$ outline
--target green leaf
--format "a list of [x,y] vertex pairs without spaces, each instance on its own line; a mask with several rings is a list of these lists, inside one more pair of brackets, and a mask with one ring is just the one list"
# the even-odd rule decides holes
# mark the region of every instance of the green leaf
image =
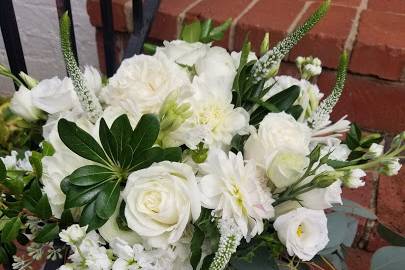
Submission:
[[73,208],[75,207],[79,207],[89,203],[90,202],[95,199],[99,192],[103,190],[105,185],[108,180],[107,180],[91,186],[82,187],[74,186],[70,187],[66,195],[66,198],[64,208],[67,209]]
[[55,149],[53,147],[49,142],[45,141],[43,141],[42,144],[42,155],[45,156],[51,156],[55,153]]
[[96,202],[95,200],[89,204],[85,206],[81,214],[80,220],[79,222],[80,226],[84,226],[88,225],[88,227],[87,231],[89,232],[93,230],[97,229],[104,225],[107,221],[107,219],[102,219],[96,215]]
[[82,157],[86,159],[91,160],[103,164],[108,165],[109,161],[102,148],[92,136],[76,125],[76,124],[65,119],[60,119],[58,123],[58,130],[59,136],[65,145],[72,151]]
[[215,254],[211,254],[207,256],[203,259],[203,262],[200,270],[208,270],[215,256]]
[[286,112],[287,113],[293,116],[296,120],[302,115],[303,111],[303,107],[300,105],[295,105],[291,106],[288,110],[287,108]]
[[71,174],[64,179],[67,179],[72,184],[76,186],[90,186],[111,179],[113,179],[114,175],[114,173],[108,168],[96,165],[87,165],[77,169]]
[[191,43],[198,42],[200,39],[202,28],[201,30],[201,25],[200,21],[197,20],[193,22],[193,23],[185,25],[182,30],[181,35],[181,39],[187,42]]
[[124,152],[127,145],[128,144],[132,134],[133,130],[127,115],[125,114],[124,114],[115,119],[115,120],[112,124],[110,130],[116,140],[118,149],[119,149],[120,158],[119,160],[121,164],[123,163],[122,158]]
[[40,153],[33,151],[31,156],[29,157],[29,161],[32,166],[34,172],[37,178],[40,179],[42,176],[42,172],[43,168],[42,167],[42,163],[41,161],[43,156]]
[[212,19],[208,19],[204,21],[203,22],[201,25],[201,30],[200,41],[205,42],[209,42],[209,34],[212,28]]
[[49,242],[53,240],[58,236],[59,232],[59,227],[57,223],[49,223],[51,224],[46,224],[39,232],[36,236],[33,241],[39,243],[44,243]]
[[147,149],[141,153],[138,154],[134,153],[135,156],[133,157],[131,165],[129,171],[131,172],[146,168],[153,164],[154,162],[158,162],[162,161],[162,157],[164,157],[164,152],[162,148],[158,147],[155,147]]
[[200,261],[202,253],[202,245],[204,241],[205,236],[203,231],[197,227],[195,227],[194,230],[193,236],[191,242],[191,247],[190,245],[191,253],[190,262],[194,270],[198,268],[197,267]]
[[224,32],[231,26],[232,22],[232,18],[228,18],[224,23],[216,27],[215,27],[210,31],[209,36],[212,40],[217,40],[217,41],[222,39],[224,35]]
[[279,268],[276,261],[274,257],[272,257],[270,250],[265,247],[261,247],[256,250],[255,255],[252,260],[251,262],[245,261],[246,260],[235,259],[231,260],[231,264],[234,269],[237,270],[258,270],[256,269],[265,270],[278,270]]
[[48,198],[46,194],[44,194],[40,200],[38,202],[36,207],[35,212],[38,216],[38,217],[42,219],[46,219],[52,216],[52,211],[49,203]]
[[159,119],[155,115],[151,114],[144,114],[139,121],[135,129],[132,134],[130,142],[130,146],[131,146],[134,153],[139,153],[146,149],[152,147],[156,141],[160,130],[160,126]]
[[320,156],[320,154],[322,146],[318,144],[311,152],[309,156],[310,162],[313,163],[317,162],[319,160]]
[[19,233],[20,227],[21,229],[22,224],[21,220],[19,216],[16,217],[12,218],[5,224],[5,225],[2,231],[1,236],[1,242],[6,243],[6,242],[10,242],[15,239],[16,239]]
[[106,122],[102,117],[100,121],[99,132],[99,137],[102,145],[105,152],[110,158],[112,160],[117,164],[119,159],[121,149],[119,149],[117,143],[116,139],[113,135],[108,126]]
[[0,246],[0,264],[3,264],[8,263],[9,259],[8,253],[7,252],[4,247]]
[[376,251],[371,260],[371,270],[401,270],[405,269],[405,247],[388,246],[379,249]]
[[170,147],[172,148],[167,148],[163,149],[163,157],[162,162],[163,160],[175,162],[180,162],[182,159],[182,151],[180,147]]
[[378,144],[383,140],[383,136],[382,138],[381,134],[375,133],[373,134],[371,134],[365,137],[360,140],[360,146],[363,148],[367,149],[374,143]]
[[381,223],[379,223],[377,229],[377,231],[381,237],[387,241],[391,244],[397,246],[401,246],[405,247],[405,237],[394,231],[385,225]]
[[285,111],[289,109],[293,104],[299,96],[300,92],[300,90],[299,86],[295,85],[293,85],[268,99],[268,102],[274,105],[281,111]]
[[7,175],[7,170],[2,160],[0,158],[0,181],[5,180]]
[[70,209],[67,209],[63,211],[60,219],[60,223],[59,224],[61,229],[64,229],[70,226],[74,223],[74,221],[72,213]]
[[96,212],[98,216],[102,219],[108,219],[114,212],[117,206],[120,194],[120,181],[113,181],[108,183],[106,183],[104,188],[98,195],[96,201]]
[[342,212],[355,215],[366,218],[372,220],[376,220],[377,216],[370,210],[363,207],[357,203],[350,200],[344,199],[342,200],[344,205],[334,205],[332,209],[334,211],[338,212]]

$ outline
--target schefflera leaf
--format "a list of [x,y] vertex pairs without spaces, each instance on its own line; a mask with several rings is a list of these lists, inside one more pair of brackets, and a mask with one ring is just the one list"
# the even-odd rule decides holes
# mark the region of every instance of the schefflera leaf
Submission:
[[181,160],[181,149],[178,147],[163,149],[159,147],[153,147],[159,134],[160,126],[159,120],[155,115],[149,114],[143,115],[134,130],[125,114],[118,117],[109,128],[104,119],[100,119],[99,136],[101,145],[89,134],[72,122],[62,119],[58,123],[59,136],[68,148],[82,157],[97,163],[78,168],[61,182],[61,190],[66,194],[65,209],[84,206],[80,221],[81,226],[89,225],[88,230],[96,229],[103,225],[111,216],[117,207],[122,187],[131,172],[148,167],[155,162],[159,162],[164,160],[177,161]]

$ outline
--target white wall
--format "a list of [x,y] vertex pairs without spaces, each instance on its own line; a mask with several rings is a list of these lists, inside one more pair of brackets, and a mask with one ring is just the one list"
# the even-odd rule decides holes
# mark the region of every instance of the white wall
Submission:
[[[28,71],[30,75],[38,79],[49,78],[55,76],[61,77],[66,75],[65,69],[59,43],[59,27],[55,0],[13,0],[14,7],[16,15],[22,44]],[[72,0],[71,2],[79,59],[80,65],[92,65],[98,68],[98,61],[95,37],[95,29],[90,24],[86,9],[86,0]],[[0,78],[0,94],[10,94],[14,89],[13,85],[10,80],[4,78]],[[8,67],[8,63],[3,40],[0,32],[0,63]]]

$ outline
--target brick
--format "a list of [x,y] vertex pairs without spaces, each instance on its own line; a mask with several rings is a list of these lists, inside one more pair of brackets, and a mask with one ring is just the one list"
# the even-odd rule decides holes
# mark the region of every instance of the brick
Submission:
[[[187,21],[191,21],[194,19],[206,19],[210,18],[213,19],[214,24],[219,24],[224,22],[229,18],[236,18],[247,6],[252,0],[220,0],[222,1],[214,0],[204,0],[197,5],[193,8],[187,13]],[[226,33],[224,38],[220,42],[216,42],[213,44],[224,47],[227,47],[229,38],[229,29]]]
[[402,168],[398,175],[390,177],[384,176],[380,177],[378,194],[377,209],[377,214],[381,222],[391,227],[400,233],[405,234],[405,189],[403,188],[405,184],[405,168]]
[[[362,0],[333,0],[332,3],[332,5],[346,6],[349,7],[358,7],[360,5],[361,1]],[[323,2],[323,0],[317,0],[314,2]],[[308,3],[308,0],[300,0],[303,1],[307,1]],[[378,1],[380,0],[376,0]]]
[[398,13],[405,14],[405,1],[401,0],[383,0],[385,1],[377,0],[368,0],[368,9],[370,10]]
[[249,32],[249,39],[252,43],[252,47],[257,53],[265,33],[269,31],[271,44],[275,44],[286,36],[287,31],[291,24],[304,6],[304,2],[298,2],[295,0],[261,0],[240,19],[235,29],[235,49],[241,49],[246,35]]
[[346,258],[346,262],[349,270],[363,270],[370,269],[371,259],[373,253],[358,249],[351,248],[347,248]]
[[[307,56],[311,55],[319,57],[322,61],[324,66],[331,68],[336,68],[338,64],[338,57],[341,53],[343,51],[344,45],[352,28],[354,18],[356,14],[356,9],[351,7],[337,6],[332,6],[326,16],[306,35],[292,51],[289,56],[289,61],[294,61],[297,56]],[[310,6],[310,7],[303,17],[303,20],[299,23],[301,24],[311,15],[320,4],[316,3]]]
[[[130,0],[112,0],[112,10],[113,18],[114,30],[121,32],[128,32],[127,21],[125,11],[125,4]],[[102,27],[102,23],[100,5],[100,0],[87,0],[87,11],[89,15],[91,24],[96,27]]]
[[356,73],[374,75],[384,79],[399,81],[400,79],[405,80],[405,37],[404,33],[405,15],[401,15],[367,10],[362,14],[360,22],[358,37],[354,49],[351,61],[350,70]]
[[153,23],[151,28],[150,37],[160,40],[172,40],[177,38],[177,19],[179,14],[185,10],[188,6],[197,0],[175,0],[177,1],[169,0],[162,0],[160,4],[158,13],[156,15]]
[[[383,81],[371,77],[354,75],[349,74],[343,94],[332,115],[332,120],[337,120],[344,115],[348,115],[348,119],[359,124],[362,128],[366,129],[384,131],[391,133],[397,133],[405,130],[405,107],[403,103],[405,99],[405,84]],[[324,93],[328,93],[333,86],[335,81],[335,72],[328,71],[324,71],[318,80],[320,88]]]

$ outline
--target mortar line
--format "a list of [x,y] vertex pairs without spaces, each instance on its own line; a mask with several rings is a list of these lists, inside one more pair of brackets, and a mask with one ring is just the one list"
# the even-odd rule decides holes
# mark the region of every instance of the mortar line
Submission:
[[350,55],[353,49],[356,38],[358,34],[360,22],[361,15],[363,11],[367,10],[368,6],[368,0],[362,0],[360,4],[357,8],[355,18],[354,16],[352,27],[348,36],[345,43],[344,48],[349,54]]
[[311,5],[312,5],[313,1],[308,1],[307,3],[306,1],[304,5],[293,21],[288,28],[287,32],[290,33],[295,30],[295,29],[298,25],[301,20]]
[[203,1],[205,0],[197,0],[189,4],[182,12],[181,11],[177,17],[176,34],[177,38],[180,36],[184,20],[187,13],[190,10]]
[[231,52],[234,49],[235,35],[236,26],[240,19],[254,7],[260,0],[252,0],[246,7],[232,22],[230,29],[228,43],[228,48]]

